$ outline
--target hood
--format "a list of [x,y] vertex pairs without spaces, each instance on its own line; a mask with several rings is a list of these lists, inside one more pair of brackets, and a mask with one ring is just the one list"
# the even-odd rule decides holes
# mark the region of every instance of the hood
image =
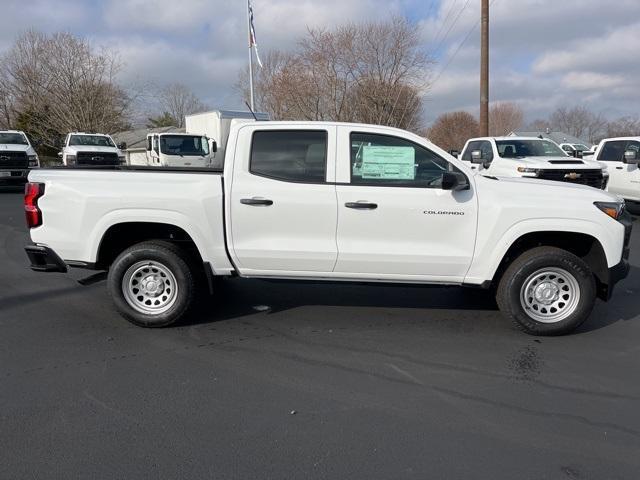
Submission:
[[534,196],[545,195],[552,196],[559,199],[566,197],[587,197],[593,201],[614,202],[622,201],[622,198],[617,195],[585,185],[563,182],[544,180],[536,178],[518,177],[493,177],[483,176],[484,178],[505,186],[515,187],[519,193],[526,194],[532,193]]
[[17,144],[0,144],[0,152],[3,151],[22,151],[27,152],[32,151],[32,149],[29,145]]
[[585,169],[594,169],[602,168],[598,162],[589,159],[569,157],[545,157],[538,156],[534,157],[520,157],[507,159],[525,165],[536,168],[553,169],[570,169],[574,170]]
[[91,146],[76,145],[72,146],[65,147],[66,153],[81,152],[95,152],[112,153],[116,153],[120,154],[120,151],[115,147]]

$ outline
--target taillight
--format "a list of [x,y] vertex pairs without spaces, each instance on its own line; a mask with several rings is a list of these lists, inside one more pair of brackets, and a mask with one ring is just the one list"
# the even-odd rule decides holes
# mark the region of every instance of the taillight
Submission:
[[34,228],[42,225],[42,213],[38,206],[38,199],[44,195],[45,184],[41,183],[34,183],[30,182],[25,185],[25,191],[24,204],[27,226],[30,228]]

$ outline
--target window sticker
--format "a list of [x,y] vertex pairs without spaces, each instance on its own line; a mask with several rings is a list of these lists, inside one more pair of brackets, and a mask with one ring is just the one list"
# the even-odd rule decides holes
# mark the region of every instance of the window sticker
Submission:
[[363,147],[362,165],[360,171],[363,179],[383,179],[406,180],[414,180],[416,175],[415,160],[415,149],[411,147],[366,146]]

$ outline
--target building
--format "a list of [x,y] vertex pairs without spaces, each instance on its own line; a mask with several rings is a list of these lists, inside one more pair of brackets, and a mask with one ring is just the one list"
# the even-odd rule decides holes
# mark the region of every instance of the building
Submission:
[[127,148],[122,150],[124,151],[127,165],[147,165],[146,155],[147,135],[153,133],[184,133],[186,129],[177,127],[172,126],[149,129],[150,128],[143,128],[127,131],[117,133],[111,136],[118,145],[125,143]]

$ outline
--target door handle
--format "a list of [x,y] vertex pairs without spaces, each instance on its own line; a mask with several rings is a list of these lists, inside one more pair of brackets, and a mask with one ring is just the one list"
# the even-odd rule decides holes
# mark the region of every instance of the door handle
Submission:
[[619,170],[623,170],[623,167],[614,167]]
[[349,202],[345,203],[345,207],[353,209],[362,210],[372,210],[377,209],[378,205],[376,203],[372,203],[364,201],[360,201],[356,202]]
[[273,205],[273,201],[268,199],[254,198],[250,198],[246,199],[241,199],[240,202],[241,204],[253,206],[269,206]]

